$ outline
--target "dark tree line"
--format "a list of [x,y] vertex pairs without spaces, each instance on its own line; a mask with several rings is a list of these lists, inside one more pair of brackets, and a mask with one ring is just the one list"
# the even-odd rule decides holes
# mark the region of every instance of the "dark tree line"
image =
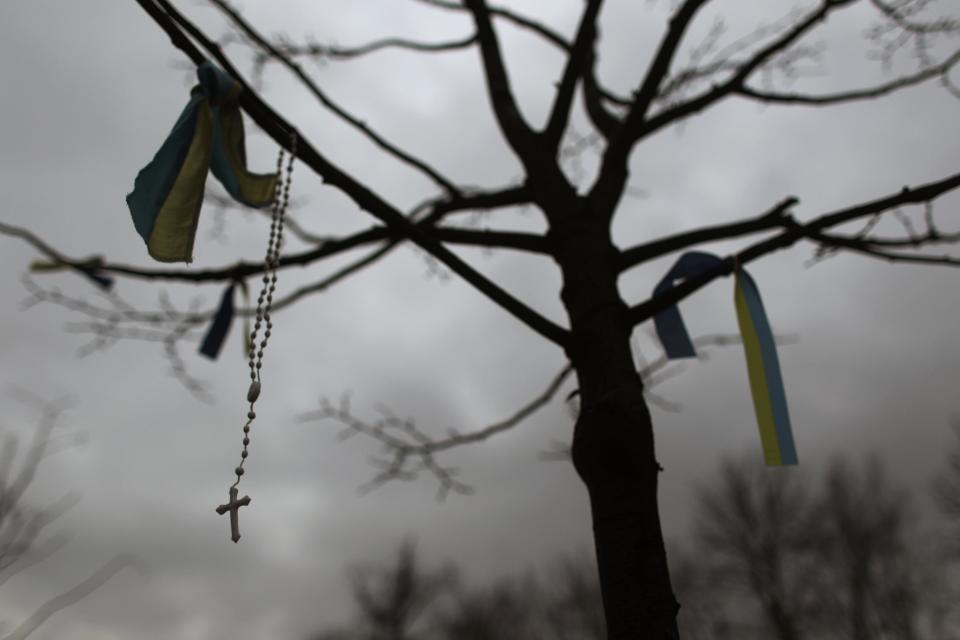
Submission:
[[[714,476],[701,486],[695,509],[696,528],[689,545],[670,551],[676,590],[686,603],[678,618],[682,636],[695,640],[960,640],[960,556],[955,552],[960,515],[955,508],[960,479],[960,427],[955,442],[932,493],[941,509],[933,530],[917,525],[920,505],[888,478],[884,465],[875,457],[858,462],[836,459],[818,476],[765,470],[751,456],[725,460]],[[350,574],[355,610],[354,620],[344,628],[322,632],[309,640],[604,640],[606,634],[594,561],[584,554],[557,559],[546,573],[511,576],[480,587],[468,587],[453,564],[428,570],[417,559],[415,544],[408,540],[399,547],[391,563],[356,567]]]

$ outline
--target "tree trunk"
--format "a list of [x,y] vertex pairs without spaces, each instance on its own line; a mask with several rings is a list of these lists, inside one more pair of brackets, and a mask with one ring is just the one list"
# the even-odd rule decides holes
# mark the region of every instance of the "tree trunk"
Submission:
[[760,594],[761,602],[765,602],[764,606],[769,620],[779,640],[799,640],[800,636],[796,623],[792,616],[785,610],[781,601],[777,600],[772,601],[768,599],[765,601],[762,594]]
[[562,297],[571,321],[572,339],[568,352],[578,375],[581,412],[575,426],[572,451],[574,465],[589,493],[608,640],[676,640],[679,636],[675,615],[679,608],[670,583],[657,503],[657,490],[660,467],[655,457],[651,418],[642,394],[643,386],[634,364],[629,339],[633,329],[616,286],[618,274],[616,252],[606,228],[583,216],[576,222],[554,230],[555,254],[565,277]]

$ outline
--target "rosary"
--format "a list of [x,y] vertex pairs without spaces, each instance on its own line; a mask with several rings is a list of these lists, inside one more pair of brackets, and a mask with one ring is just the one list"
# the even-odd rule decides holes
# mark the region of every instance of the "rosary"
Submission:
[[[249,405],[247,420],[242,429],[243,433],[241,459],[235,470],[236,480],[229,488],[229,501],[217,507],[216,512],[221,515],[230,512],[231,538],[235,544],[240,538],[238,519],[239,508],[250,504],[251,500],[248,495],[238,499],[238,486],[244,473],[244,465],[248,457],[251,426],[256,417],[255,404],[261,392],[261,369],[264,352],[272,331],[272,323],[270,313],[277,280],[277,272],[285,215],[288,206],[293,164],[296,156],[297,136],[293,132],[290,137],[290,155],[287,163],[285,179],[282,170],[284,151],[281,146],[277,161],[277,180],[275,188],[270,231],[264,264],[261,290],[257,300],[255,322],[249,337],[249,374],[251,381],[245,398]],[[257,339],[262,325],[263,335],[258,348]]]

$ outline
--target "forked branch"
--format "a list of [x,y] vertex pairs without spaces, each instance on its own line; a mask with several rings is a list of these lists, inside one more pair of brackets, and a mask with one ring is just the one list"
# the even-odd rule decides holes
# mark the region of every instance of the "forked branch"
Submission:
[[707,270],[630,309],[629,316],[633,324],[639,324],[697,291],[717,278],[732,273],[736,260],[739,264],[744,265],[769,253],[789,247],[803,239],[817,239],[825,230],[848,222],[882,213],[905,205],[929,203],[944,194],[960,187],[960,174],[955,174],[942,180],[912,188],[906,187],[898,193],[869,202],[860,204],[820,216],[806,223],[794,222],[790,219],[787,229],[771,238],[759,242],[729,257],[716,267]]
[[[261,54],[275,60],[292,72],[295,76],[321,104],[345,122],[362,133],[383,151],[427,176],[451,195],[459,193],[459,189],[453,183],[424,161],[413,156],[388,141],[365,123],[335,102],[314,82],[291,56],[279,47],[272,43],[257,30],[226,0],[208,0],[215,6],[222,11],[240,32],[259,49]],[[385,43],[373,48],[379,48],[389,45]]]
[[486,0],[465,0],[465,5],[471,13],[474,19],[486,81],[489,98],[499,126],[508,143],[525,167],[537,152],[537,140],[534,132],[522,115],[510,85],[497,36],[492,23]]
[[[560,345],[566,344],[568,331],[535,311],[474,269],[444,246],[441,242],[407,220],[401,212],[377,195],[369,188],[333,164],[321,154],[304,138],[298,134],[297,156],[326,181],[339,189],[363,209],[400,233],[425,250],[489,298],[539,334]],[[259,126],[279,144],[288,148],[294,127],[262,100],[256,92],[245,83],[234,65],[224,54],[218,45],[181,14],[166,0],[136,0],[170,37],[175,46],[185,52],[195,64],[201,64],[205,57],[189,38],[195,38],[245,89],[240,98],[241,106]]]

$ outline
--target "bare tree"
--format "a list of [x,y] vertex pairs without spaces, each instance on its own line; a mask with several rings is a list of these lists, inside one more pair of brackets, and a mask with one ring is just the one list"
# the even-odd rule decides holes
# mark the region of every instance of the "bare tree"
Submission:
[[391,565],[356,567],[352,573],[355,620],[348,629],[327,630],[314,637],[318,640],[496,640],[504,638],[523,640],[601,640],[606,637],[599,584],[596,579],[596,569],[585,555],[560,557],[542,577],[529,573],[520,577],[504,577],[486,586],[467,588],[459,578],[456,567],[448,565],[433,571],[422,569],[411,542],[407,541],[399,547]]
[[952,430],[955,437],[952,446],[948,449],[944,466],[937,475],[934,485],[934,497],[941,513],[946,521],[942,539],[938,539],[934,544],[943,551],[932,560],[947,574],[935,585],[940,589],[939,607],[932,618],[932,627],[944,637],[960,638],[960,421],[954,421]]
[[934,487],[934,493],[938,507],[949,523],[948,544],[947,553],[955,559],[960,559],[960,422],[955,422],[953,429],[955,439],[953,445],[948,451],[945,469],[943,469],[936,479]]
[[782,470],[772,474],[745,459],[737,461],[727,460],[722,466],[719,480],[705,486],[700,495],[698,518],[697,552],[703,566],[709,567],[708,578],[720,593],[748,595],[742,599],[759,607],[759,614],[745,616],[742,607],[739,615],[725,616],[721,624],[729,630],[738,630],[731,637],[756,634],[755,620],[760,619],[767,634],[780,640],[800,640],[813,585],[811,578],[809,551],[811,498],[802,479],[795,474],[786,475]]
[[703,578],[712,581],[715,591],[712,598],[723,604],[710,614],[735,637],[773,637],[783,640],[810,638],[865,639],[894,638],[907,640],[930,636],[921,635],[940,598],[925,562],[919,552],[921,537],[911,525],[905,493],[892,487],[877,459],[869,460],[860,468],[841,460],[832,464],[821,487],[814,489],[796,476],[772,475],[745,459],[725,462],[720,481],[708,485],[701,493],[697,552]]
[[828,579],[821,593],[821,611],[834,613],[827,618],[829,627],[845,629],[841,636],[857,640],[872,638],[901,638],[909,640],[917,637],[916,624],[921,604],[920,581],[917,562],[905,536],[908,525],[905,494],[891,487],[878,460],[870,458],[859,472],[849,463],[837,461],[830,469],[814,515],[818,527],[812,528],[812,538]]
[[[277,143],[287,147],[295,132],[299,160],[380,223],[350,236],[325,239],[280,257],[280,269],[313,265],[353,248],[375,246],[369,255],[278,300],[279,309],[317,292],[372,263],[403,241],[411,242],[566,354],[577,380],[579,407],[572,444],[573,464],[588,489],[609,639],[676,638],[678,605],[671,585],[657,503],[659,473],[648,401],[629,340],[635,327],[739,267],[806,240],[824,254],[847,251],[887,261],[957,266],[958,258],[925,250],[932,245],[956,242],[959,234],[942,232],[934,222],[932,202],[960,186],[960,173],[932,177],[921,185],[890,184],[873,198],[800,219],[791,214],[797,198],[786,195],[767,209],[733,222],[697,228],[620,249],[610,233],[615,215],[624,209],[632,154],[658,133],[732,100],[813,108],[875,100],[939,80],[947,91],[960,94],[950,77],[960,58],[949,38],[960,32],[960,21],[932,0],[817,0],[744,38],[725,42],[717,29],[703,43],[691,42],[691,28],[711,1],[677,1],[649,58],[626,90],[610,89],[597,63],[607,52],[596,28],[604,0],[585,0],[574,34],[563,34],[538,19],[480,0],[417,0],[435,10],[464,14],[471,30],[461,37],[429,42],[392,38],[345,47],[267,37],[227,0],[211,0],[232,31],[220,44],[169,0],[135,0],[194,66],[211,58],[242,84],[241,107]],[[400,148],[331,97],[301,63],[305,60],[349,61],[392,48],[436,54],[458,50],[475,50],[482,68],[489,104],[506,146],[521,164],[523,174],[516,182],[489,189],[457,184],[442,169]],[[376,192],[375,177],[344,172],[259,94],[257,80],[269,66],[282,65],[328,111],[369,140],[379,150],[436,188],[422,203],[407,210]],[[869,87],[854,83],[834,92],[810,94],[785,88],[798,63],[814,54],[809,44],[824,23],[855,8],[874,14],[872,36],[887,60],[914,52],[918,68]],[[471,267],[447,247],[453,244],[511,249],[549,258],[560,268],[563,283],[559,294],[567,314],[566,327],[546,317]],[[114,298],[105,306],[51,291],[30,284],[36,299],[62,303],[86,314],[97,346],[128,336],[163,341],[172,362],[181,365],[174,346],[212,315],[210,310],[136,310]],[[498,24],[519,28],[558,51],[564,61],[544,122],[531,123],[516,96],[498,35]],[[622,274],[654,259],[717,240],[738,240],[742,244],[715,266],[648,300],[626,300],[616,286]],[[27,230],[4,225],[0,231],[23,238],[59,264],[83,271],[141,280],[198,284],[232,282],[260,276],[264,266],[248,261],[205,270],[143,267],[70,258]],[[448,223],[460,213],[530,206],[547,222],[546,234],[471,228]],[[578,177],[565,163],[570,148],[592,145],[599,157],[595,175]],[[903,234],[883,237],[873,232],[879,217],[896,212],[905,221]],[[388,477],[406,478],[411,469],[437,470],[415,454],[386,469]],[[252,51],[252,75],[244,76],[232,46]],[[583,103],[585,136],[573,132],[574,103]],[[857,223],[867,223],[861,231],[844,230]]]
[[547,637],[559,640],[603,640],[606,636],[606,627],[602,612],[602,601],[599,584],[597,580],[595,562],[590,558],[582,554],[558,558],[545,580],[545,590],[547,594],[544,615],[546,621]]
[[392,566],[381,567],[368,565],[354,567],[351,572],[351,579],[354,602],[357,608],[356,619],[349,630],[332,630],[317,636],[317,640],[414,640],[425,637],[415,628],[440,596],[454,588],[457,577],[452,567],[445,566],[433,571],[422,569],[417,558],[416,546],[412,539],[407,539],[399,546]]

